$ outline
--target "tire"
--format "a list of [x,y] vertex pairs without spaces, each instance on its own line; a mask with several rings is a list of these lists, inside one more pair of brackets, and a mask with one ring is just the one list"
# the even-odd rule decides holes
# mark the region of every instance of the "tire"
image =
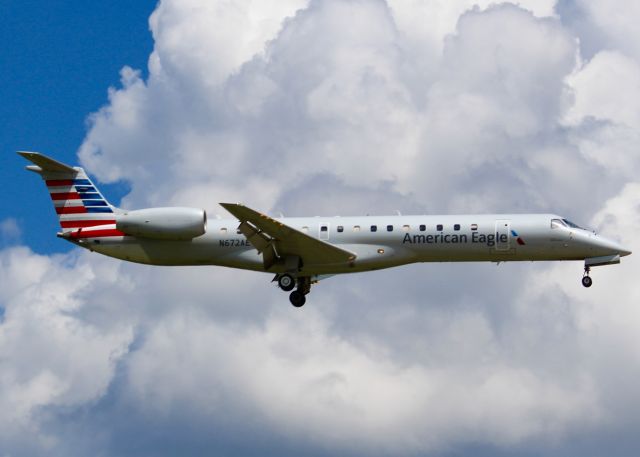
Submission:
[[593,283],[592,279],[588,276],[584,276],[582,279],[582,285],[585,287],[591,287],[592,283]]
[[291,304],[295,307],[301,307],[305,304],[306,300],[306,299],[305,295],[301,292],[296,290],[297,291],[293,291],[290,295],[290,300]]
[[291,275],[287,274],[282,274],[278,279],[278,286],[284,291],[288,291],[286,292],[293,290],[295,286],[295,280]]

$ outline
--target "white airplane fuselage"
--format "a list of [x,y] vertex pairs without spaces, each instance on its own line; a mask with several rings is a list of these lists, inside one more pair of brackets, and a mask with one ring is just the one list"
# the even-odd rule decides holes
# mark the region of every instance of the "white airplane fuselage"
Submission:
[[[562,217],[552,214],[498,214],[494,215],[390,216],[283,218],[277,220],[290,227],[356,254],[354,261],[338,264],[302,264],[299,273],[305,275],[321,275],[368,271],[419,262],[534,261],[573,260],[629,254],[619,244],[587,230],[565,226],[552,227],[552,220],[562,221]],[[123,260],[154,265],[214,265],[260,271],[265,271],[261,255],[237,229],[240,222],[231,218],[208,221],[205,234],[191,240],[181,241],[157,240],[124,236],[82,240],[79,244],[94,251]],[[275,265],[267,271],[274,273],[285,273],[285,265]]]
[[214,265],[273,273],[281,290],[291,291],[290,300],[294,306],[302,306],[312,284],[324,276],[369,271],[419,262],[444,262],[585,260],[585,267],[582,284],[589,288],[592,283],[589,273],[592,266],[615,264],[631,252],[617,243],[580,227],[555,214],[515,214],[282,218],[276,219],[240,204],[220,203],[235,219],[208,220],[204,209],[176,207],[127,211],[109,204],[81,167],[71,167],[36,152],[18,152],[32,163],[27,169],[38,174],[44,180],[62,229],[58,236],[90,250],[122,260],[154,265]]

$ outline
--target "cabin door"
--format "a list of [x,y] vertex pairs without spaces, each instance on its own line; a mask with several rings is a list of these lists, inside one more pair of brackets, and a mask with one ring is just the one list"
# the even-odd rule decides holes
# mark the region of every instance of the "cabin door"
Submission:
[[495,247],[496,251],[505,251],[509,250],[510,246],[511,233],[510,228],[510,220],[500,219],[502,220],[496,220],[495,224],[496,242]]

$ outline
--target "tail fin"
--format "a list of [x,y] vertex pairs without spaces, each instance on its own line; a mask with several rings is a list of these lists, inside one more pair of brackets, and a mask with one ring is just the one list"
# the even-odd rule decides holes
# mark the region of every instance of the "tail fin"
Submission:
[[110,205],[86,174],[82,168],[69,166],[36,152],[29,152],[19,151],[18,154],[35,164],[26,166],[27,170],[38,173],[45,182],[48,189],[63,232],[76,230],[80,228],[111,224],[115,224],[115,214],[120,210]]

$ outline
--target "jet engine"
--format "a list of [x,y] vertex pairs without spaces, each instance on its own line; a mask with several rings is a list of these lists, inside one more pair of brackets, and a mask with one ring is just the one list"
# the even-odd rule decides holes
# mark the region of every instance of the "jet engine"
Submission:
[[190,240],[205,233],[207,219],[205,210],[196,208],[178,207],[165,207],[163,208],[153,208],[131,211],[127,211],[116,216],[116,229],[128,235],[145,238],[169,240]]

